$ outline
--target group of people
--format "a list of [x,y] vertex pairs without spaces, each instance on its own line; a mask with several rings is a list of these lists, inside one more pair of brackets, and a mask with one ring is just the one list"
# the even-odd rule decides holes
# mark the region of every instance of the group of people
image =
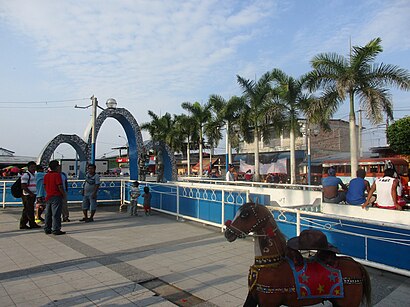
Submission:
[[[364,169],[358,169],[356,173],[357,178],[352,179],[348,185],[344,184],[340,178],[336,177],[336,170],[333,168],[329,168],[328,173],[328,177],[322,178],[323,194],[323,198],[324,202],[333,203],[338,203],[345,202],[351,205],[360,205],[363,209],[373,204],[376,207],[385,209],[402,210],[405,203],[400,197],[402,191],[399,179],[397,173],[394,169],[389,167],[384,170],[384,176],[375,180],[372,185],[365,179],[366,173]],[[377,198],[373,195],[377,192]],[[340,186],[342,190],[338,190]]]
[[[47,234],[62,235],[66,233],[61,230],[61,222],[70,222],[67,201],[68,184],[67,175],[61,171],[61,167],[57,159],[49,162],[49,165],[46,173],[41,165],[37,165],[35,161],[30,161],[27,165],[27,171],[21,177],[22,198],[23,206],[22,215],[20,219],[20,229],[26,229],[41,228],[40,223],[44,222],[44,232]],[[98,175],[95,171],[97,167],[93,164],[89,164],[87,170],[88,170],[82,192],[83,197],[82,206],[84,218],[79,221],[92,222],[97,206],[97,192],[100,185],[100,180]],[[45,217],[41,218],[44,211]],[[88,218],[88,211],[90,211],[90,215]]]
[[[137,208],[138,204],[138,199],[141,195],[140,189],[139,187],[140,183],[136,180],[132,185],[130,189],[130,207],[129,211],[131,216],[138,216],[138,212]],[[143,200],[143,206],[145,214],[146,216],[151,215],[151,201],[152,195],[148,186],[145,186],[143,190],[144,192],[142,196]]]

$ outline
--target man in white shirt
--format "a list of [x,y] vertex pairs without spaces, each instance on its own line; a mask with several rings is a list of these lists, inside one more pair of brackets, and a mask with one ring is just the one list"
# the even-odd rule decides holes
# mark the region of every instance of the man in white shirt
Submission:
[[235,170],[233,165],[231,163],[229,166],[228,172],[226,174],[226,181],[232,181],[236,180],[234,178],[234,170]]
[[388,209],[403,210],[402,206],[399,205],[398,200],[397,188],[398,186],[398,179],[394,178],[394,171],[391,167],[384,170],[384,177],[377,179],[373,184],[368,194],[366,201],[362,206],[362,208],[366,208],[370,203],[370,199],[375,191],[377,192],[377,197],[376,201],[375,206],[379,208]]
[[[36,178],[35,174],[36,168],[36,162],[30,161],[27,165],[28,171],[21,176],[22,197],[23,207],[22,215],[20,221],[20,229],[25,229],[40,228],[42,227],[35,222],[34,212],[34,208],[36,199]],[[29,223],[29,225],[26,224]]]

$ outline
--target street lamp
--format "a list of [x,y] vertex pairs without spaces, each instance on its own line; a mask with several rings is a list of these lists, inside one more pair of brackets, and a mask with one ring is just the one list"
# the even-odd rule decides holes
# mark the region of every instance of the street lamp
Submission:
[[318,135],[320,131],[318,126],[313,124],[312,128],[307,120],[306,123],[303,124],[301,128],[302,133],[307,136],[307,167],[308,185],[311,185],[311,137],[312,135],[316,136]]
[[126,145],[127,151],[127,158],[128,156],[128,150],[129,148],[128,139],[127,139],[124,137],[120,135],[118,135],[118,137],[124,139],[126,142],[125,147]]

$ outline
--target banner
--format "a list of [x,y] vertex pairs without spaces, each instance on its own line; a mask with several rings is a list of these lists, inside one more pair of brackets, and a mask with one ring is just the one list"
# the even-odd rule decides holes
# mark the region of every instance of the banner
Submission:
[[[285,158],[281,159],[280,159],[275,162],[267,164],[260,163],[259,166],[260,174],[263,175],[270,173],[278,173],[287,174],[287,163],[286,165],[287,159]],[[239,172],[243,172],[245,173],[249,170],[251,170],[252,175],[253,174],[255,169],[254,165],[247,164],[244,160],[240,160],[240,167]]]

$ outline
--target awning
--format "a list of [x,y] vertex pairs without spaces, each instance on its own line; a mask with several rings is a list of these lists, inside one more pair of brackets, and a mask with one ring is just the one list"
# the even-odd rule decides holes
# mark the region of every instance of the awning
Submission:
[[[205,170],[209,169],[210,160],[208,159],[204,160],[203,161],[203,170]],[[199,161],[195,166],[192,167],[192,171],[198,171],[200,166],[200,165]],[[218,161],[219,158],[213,158],[212,161],[212,166],[214,165],[216,161]]]

